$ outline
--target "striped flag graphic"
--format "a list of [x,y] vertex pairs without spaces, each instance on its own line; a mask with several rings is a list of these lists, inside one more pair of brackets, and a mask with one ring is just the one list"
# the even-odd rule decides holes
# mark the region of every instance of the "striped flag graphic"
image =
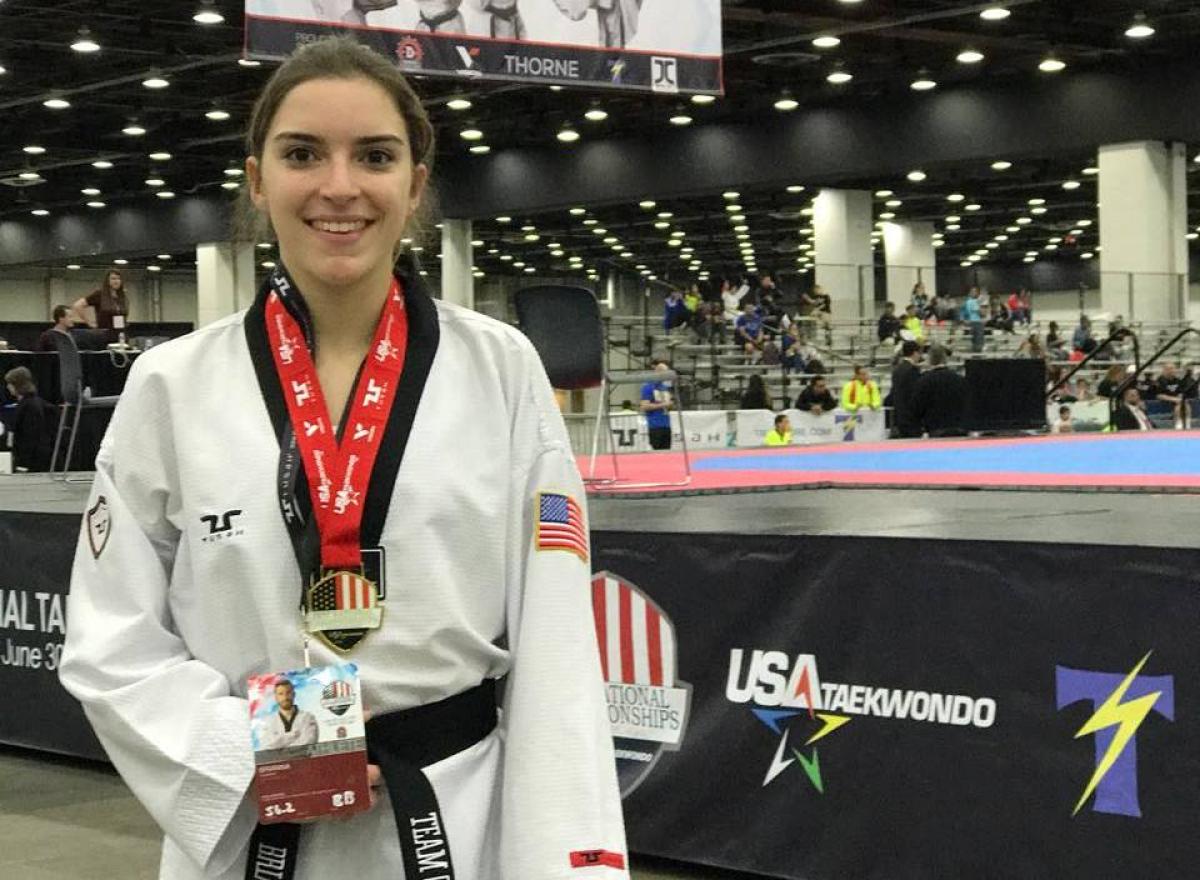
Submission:
[[536,541],[538,550],[562,550],[574,553],[586,562],[588,558],[588,538],[581,508],[574,498],[566,495],[551,493],[541,493],[540,498]]
[[376,603],[375,592],[371,583],[363,577],[353,573],[347,572],[338,575],[336,579],[336,610],[343,610],[373,607]]
[[594,575],[592,583],[593,610],[604,678],[606,682],[671,687],[676,685],[675,638],[673,626],[654,603],[646,599],[637,589],[618,577],[607,573]]

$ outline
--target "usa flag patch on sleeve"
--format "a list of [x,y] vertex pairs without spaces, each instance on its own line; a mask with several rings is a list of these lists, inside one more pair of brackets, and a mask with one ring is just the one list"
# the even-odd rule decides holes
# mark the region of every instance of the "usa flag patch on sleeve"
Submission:
[[552,493],[540,493],[538,503],[538,517],[536,535],[536,546],[539,551],[559,550],[573,553],[586,563],[588,559],[588,540],[582,510],[574,498],[568,495]]

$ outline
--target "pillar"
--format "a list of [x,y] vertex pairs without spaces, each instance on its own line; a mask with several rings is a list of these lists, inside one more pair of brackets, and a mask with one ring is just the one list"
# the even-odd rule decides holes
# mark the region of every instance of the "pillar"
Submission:
[[1099,218],[1101,250],[1101,308],[1112,316],[1122,315],[1128,320],[1157,321],[1186,319],[1188,257],[1187,243],[1186,186],[1187,157],[1184,145],[1158,142],[1132,142],[1101,147],[1099,153]]
[[197,303],[197,327],[204,326],[249,306],[253,301],[256,294],[255,261],[255,248],[252,243],[238,242],[199,243],[196,248]]
[[910,300],[912,290],[918,282],[924,282],[926,293],[932,298],[936,293],[935,274],[936,266],[936,252],[933,244],[934,224],[930,222],[912,222],[906,223],[886,222],[882,228],[886,267],[887,298],[897,306],[897,313],[901,313]]
[[871,245],[872,215],[872,193],[864,191],[848,191],[823,189],[814,201],[813,222],[815,238],[815,283],[820,284],[831,298],[833,317],[839,320],[874,316],[874,259]]
[[475,304],[473,268],[472,223],[469,219],[453,220],[445,219],[442,225],[442,300],[473,309]]

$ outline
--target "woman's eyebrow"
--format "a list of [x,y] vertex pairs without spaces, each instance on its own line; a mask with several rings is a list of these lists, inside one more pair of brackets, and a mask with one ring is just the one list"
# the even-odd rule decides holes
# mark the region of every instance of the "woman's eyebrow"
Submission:
[[[287,140],[305,143],[318,144],[324,143],[324,139],[316,135],[302,132],[285,132],[278,133],[274,138],[275,141]],[[357,145],[371,145],[383,143],[394,143],[400,145],[405,145],[404,139],[394,134],[380,134],[361,137],[356,140]]]

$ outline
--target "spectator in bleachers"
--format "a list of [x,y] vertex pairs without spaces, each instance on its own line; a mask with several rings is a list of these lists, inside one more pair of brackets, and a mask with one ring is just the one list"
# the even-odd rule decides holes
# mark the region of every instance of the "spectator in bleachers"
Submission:
[[1137,387],[1131,386],[1124,392],[1122,404],[1117,407],[1114,416],[1114,423],[1117,431],[1148,431],[1153,430],[1153,425],[1146,413]]
[[21,366],[9,370],[4,377],[8,393],[18,401],[10,422],[12,431],[13,466],[15,470],[35,472],[49,471],[58,422],[58,415],[52,405],[40,397],[31,372],[27,367]]
[[825,330],[826,344],[831,345],[832,323],[832,314],[831,298],[820,284],[815,284],[810,292],[802,292],[800,302],[801,314],[815,322]]
[[1074,428],[1072,418],[1072,412],[1070,406],[1062,405],[1058,411],[1058,419],[1051,425],[1051,430],[1053,434],[1074,433]]
[[1188,409],[1187,402],[1191,384],[1186,377],[1180,374],[1175,363],[1168,362],[1164,366],[1156,384],[1157,399],[1172,404],[1175,426],[1180,428],[1185,427],[1188,420]]
[[1088,403],[1094,401],[1096,397],[1087,378],[1081,376],[1076,379],[1074,396],[1077,402],[1082,403]]
[[968,324],[972,342],[972,351],[976,353],[982,352],[984,347],[984,327],[982,311],[980,300],[981,294],[977,288],[972,288],[960,312],[960,317],[962,321]]
[[1008,309],[999,295],[994,295],[989,299],[987,327],[1010,334],[1014,333],[1014,322]]
[[727,322],[732,323],[736,321],[741,310],[741,303],[740,305],[741,294],[735,286],[727,279],[723,279],[721,289],[721,300]]
[[877,324],[877,335],[880,342],[896,341],[902,325],[900,320],[895,313],[895,303],[887,302]]
[[1147,370],[1138,376],[1136,383],[1142,402],[1156,400],[1158,397],[1158,382],[1153,372]]
[[698,284],[693,283],[684,296],[684,302],[685,306],[690,313],[696,314],[699,310],[702,297],[701,297]]
[[[672,435],[669,412],[673,403],[673,383],[663,378],[656,381],[647,382],[642,385],[640,408],[646,419],[650,446],[657,451],[671,449]],[[653,363],[654,371],[661,373],[669,372],[670,368],[666,360],[656,359]]]
[[910,303],[916,310],[916,314],[923,319],[926,315],[929,302],[925,286],[923,282],[917,282],[914,286],[911,294]]
[[893,415],[892,436],[900,438],[919,438],[922,433],[921,425],[913,410],[913,398],[916,385],[921,373],[919,365],[922,357],[920,345],[914,341],[908,340],[902,344],[901,359],[893,371],[890,396]]
[[779,294],[772,289],[768,290],[763,287],[760,291],[759,306],[759,313],[763,321],[765,332],[772,335],[781,332],[784,327],[785,322],[790,325],[790,321],[781,303]]
[[1017,351],[1017,357],[1023,357],[1033,359],[1046,359],[1046,352],[1043,347],[1039,334],[1033,333],[1023,340]]
[[724,314],[723,304],[719,301],[701,301],[694,323],[694,327],[698,340],[702,342],[719,341],[724,344],[727,330]]
[[837,404],[827,385],[825,377],[821,375],[815,375],[809,384],[802,390],[795,403],[795,409],[819,415],[834,410]]
[[760,409],[773,410],[772,402],[762,375],[756,373],[749,376],[746,388],[740,401],[740,409],[747,410],[756,410]]
[[52,333],[69,336],[73,322],[70,307],[61,304],[55,306],[52,313],[54,324],[49,328],[41,333],[38,340],[36,351],[41,352],[53,352],[57,351]]
[[1050,321],[1048,327],[1045,344],[1048,353],[1053,360],[1063,361],[1067,360],[1068,355],[1065,340],[1060,336],[1059,327],[1056,321]]
[[1028,326],[1031,322],[1030,310],[1027,308],[1028,294],[1027,289],[1019,292],[1015,291],[1008,297],[1007,308],[1010,316],[1013,322]]
[[841,396],[841,406],[846,412],[855,413],[862,408],[873,410],[881,410],[882,402],[879,387],[870,377],[869,371],[864,366],[854,365],[854,378],[843,385]]
[[902,338],[916,342],[920,344],[924,342],[924,326],[915,306],[911,304],[906,307],[906,312],[901,331]]
[[665,297],[664,308],[664,331],[669,332],[677,327],[684,326],[689,322],[690,314],[681,291],[674,289]]
[[773,447],[792,445],[793,435],[789,417],[785,414],[777,414],[774,420],[774,427],[767,434],[765,440],[766,445]]
[[1126,368],[1118,364],[1113,364],[1108,369],[1104,377],[1099,384],[1097,390],[1100,396],[1106,398],[1111,398],[1115,396],[1118,388],[1123,381],[1126,375]]
[[762,319],[753,303],[748,301],[744,305],[742,313],[737,320],[735,327],[735,341],[741,346],[748,359],[757,359],[761,352],[765,339],[765,333]]
[[930,368],[919,379],[913,394],[913,414],[929,437],[965,436],[966,408],[968,393],[967,381],[948,367],[949,352],[943,346],[935,345],[930,350],[929,356]]
[[1097,343],[1092,334],[1092,328],[1090,319],[1085,315],[1081,315],[1079,324],[1074,332],[1072,340],[1072,346],[1074,350],[1080,352],[1085,355],[1089,354],[1096,349]]

